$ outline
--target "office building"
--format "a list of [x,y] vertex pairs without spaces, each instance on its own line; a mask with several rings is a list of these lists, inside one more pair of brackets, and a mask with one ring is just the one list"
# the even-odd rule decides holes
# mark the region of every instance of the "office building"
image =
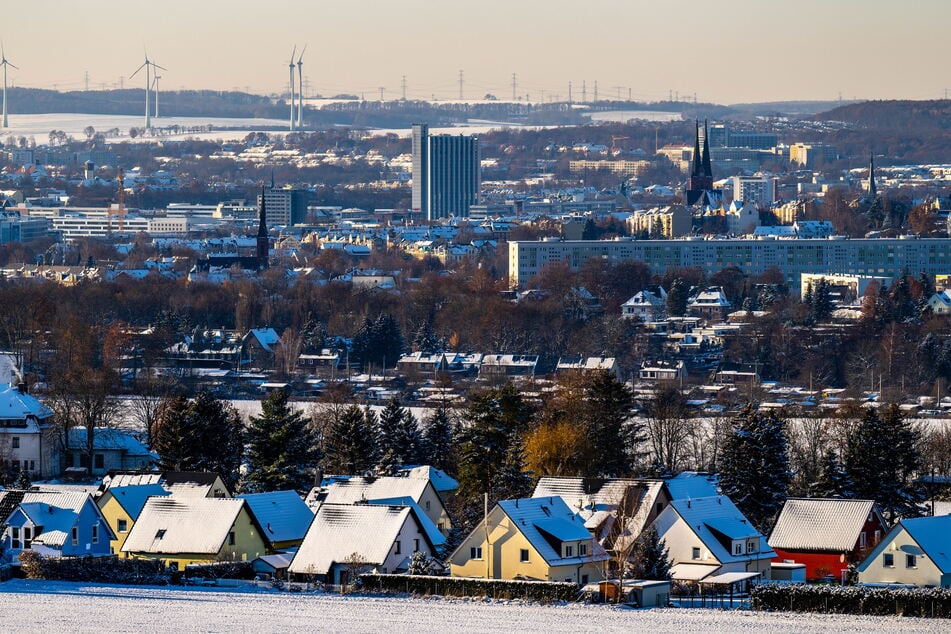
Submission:
[[450,216],[467,217],[471,206],[478,203],[481,184],[479,137],[468,136],[430,135],[426,124],[414,124],[412,130],[413,172],[413,186],[412,199],[413,211],[429,221]]
[[[305,189],[297,189],[288,187],[278,189],[273,186],[264,190],[263,196],[266,209],[268,226],[286,226],[300,224],[306,224],[307,220],[308,206],[311,199],[311,193]],[[258,195],[258,207],[260,208],[262,201],[262,195]]]
[[765,207],[774,203],[778,198],[778,179],[774,177],[757,177],[733,176],[733,200],[747,202],[759,207]]

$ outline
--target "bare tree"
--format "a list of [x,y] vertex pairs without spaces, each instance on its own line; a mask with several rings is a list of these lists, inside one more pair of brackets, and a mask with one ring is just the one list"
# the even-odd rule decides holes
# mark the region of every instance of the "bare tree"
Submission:
[[84,430],[82,449],[88,471],[91,475],[94,466],[95,442],[96,429],[115,426],[121,410],[121,403],[112,397],[116,383],[116,377],[112,372],[102,369],[82,368],[63,376],[56,382],[54,390],[49,395],[48,404],[54,412],[55,425],[64,454],[74,447],[71,444],[71,429],[76,428]]
[[662,384],[648,404],[646,411],[646,429],[652,452],[654,464],[659,468],[667,472],[674,472],[679,468],[689,431],[686,422],[689,416],[689,411],[683,396],[675,386]]

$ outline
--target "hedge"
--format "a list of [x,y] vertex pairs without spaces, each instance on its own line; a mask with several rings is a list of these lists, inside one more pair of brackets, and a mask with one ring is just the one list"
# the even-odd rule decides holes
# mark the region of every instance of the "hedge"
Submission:
[[241,561],[233,562],[220,562],[197,564],[191,564],[185,567],[184,573],[184,577],[198,579],[237,579],[248,580],[254,578],[254,573],[251,562]]
[[753,610],[807,612],[837,614],[885,615],[937,618],[951,618],[951,588],[887,588],[863,586],[809,585],[799,584],[767,584],[755,585],[750,594],[750,606]]
[[365,574],[359,576],[364,591],[407,593],[417,595],[429,595],[463,597],[491,597],[497,599],[524,599],[548,603],[558,601],[576,601],[579,597],[579,588],[576,584],[567,582],[553,582],[506,580],[474,579],[438,576],[393,575],[385,574]]
[[74,557],[54,558],[44,557],[33,551],[27,550],[20,553],[21,570],[27,578],[34,579],[101,582],[136,585],[166,585],[171,580],[161,561],[120,559],[113,556],[99,557]]

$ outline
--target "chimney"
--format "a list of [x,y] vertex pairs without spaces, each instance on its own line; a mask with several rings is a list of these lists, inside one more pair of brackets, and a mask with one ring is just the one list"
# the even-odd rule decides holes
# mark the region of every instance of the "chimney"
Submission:
[[23,381],[21,380],[17,385],[18,392],[21,394],[27,394],[27,384]]

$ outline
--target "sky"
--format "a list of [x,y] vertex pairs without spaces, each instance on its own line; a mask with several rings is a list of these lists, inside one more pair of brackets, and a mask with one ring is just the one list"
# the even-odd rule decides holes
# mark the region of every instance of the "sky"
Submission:
[[144,76],[128,79],[148,55],[168,70],[160,71],[162,89],[238,89],[263,94],[287,93],[290,53],[307,45],[303,60],[306,96],[353,93],[374,99],[398,99],[405,75],[407,98],[457,99],[459,95],[459,71],[463,71],[463,96],[469,100],[490,94],[510,100],[514,73],[516,96],[536,100],[566,99],[570,81],[574,100],[580,100],[583,81],[590,100],[597,82],[599,97],[657,101],[670,96],[722,104],[787,100],[886,99],[937,99],[949,92],[947,29],[951,16],[951,0],[531,0],[112,0],[3,2],[0,32],[7,58],[20,69],[8,68],[11,85],[76,90],[91,89],[144,86]]

